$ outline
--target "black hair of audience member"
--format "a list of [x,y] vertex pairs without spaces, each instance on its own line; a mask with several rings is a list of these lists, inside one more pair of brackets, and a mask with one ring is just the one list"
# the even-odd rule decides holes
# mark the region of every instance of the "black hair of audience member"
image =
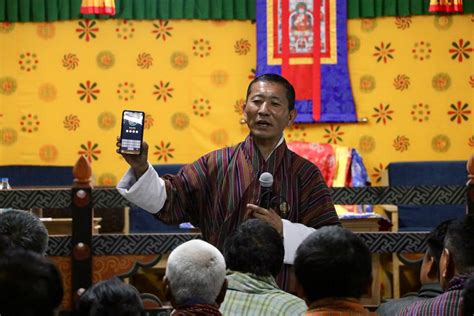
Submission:
[[474,272],[474,215],[471,214],[452,222],[449,226],[446,234],[444,247],[448,249],[453,259],[456,271],[460,274]]
[[420,276],[422,284],[433,283],[439,283],[439,264],[440,260],[444,247],[444,241],[449,225],[454,221],[451,219],[443,222],[434,228],[434,230],[430,232],[427,238],[427,250],[423,262],[421,269]]
[[253,79],[248,86],[246,97],[248,99],[251,91],[251,87],[258,82],[269,82],[278,84],[284,87],[287,91],[286,95],[288,103],[289,111],[293,110],[295,105],[295,92],[294,88],[289,81],[280,75],[271,73],[267,73],[259,76]]
[[259,276],[272,276],[276,277],[282,268],[284,256],[284,247],[281,235],[269,224],[259,219],[249,219],[240,225],[226,240],[224,247],[224,256],[227,268],[231,270],[246,273],[250,273]]
[[8,239],[3,238],[0,248],[0,256],[3,252],[3,248],[10,249],[18,247],[44,255],[46,253],[48,242],[48,232],[45,226],[38,217],[27,211],[19,210],[10,210],[0,213],[0,234]]
[[463,312],[464,316],[470,316],[474,315],[474,273],[466,282],[464,286],[463,295]]
[[363,241],[353,233],[346,229],[335,226],[327,226],[320,229],[308,236],[297,249],[294,265],[295,274],[300,285],[304,292],[303,294],[308,305],[318,300],[325,298],[352,298],[359,299],[366,292],[372,281],[372,274],[371,255],[369,250]]
[[136,288],[119,280],[119,279],[115,277],[108,280],[101,281],[97,283],[84,292],[81,296],[78,303],[77,310],[79,316],[140,316],[144,308],[139,293]]
[[59,271],[53,263],[43,256],[34,252],[21,249],[16,249],[0,255],[0,315],[5,316],[49,316],[55,315],[55,311],[62,301],[64,293],[61,276]]

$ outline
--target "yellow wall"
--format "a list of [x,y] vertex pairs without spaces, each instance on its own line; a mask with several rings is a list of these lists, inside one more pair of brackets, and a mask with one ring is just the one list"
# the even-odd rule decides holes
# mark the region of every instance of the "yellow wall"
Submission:
[[[255,25],[248,22],[180,21],[98,21],[94,22],[71,21],[49,24],[2,24],[0,28],[0,164],[74,165],[79,152],[94,146],[96,160],[90,157],[98,184],[113,184],[126,168],[126,164],[115,152],[115,138],[119,133],[120,116],[123,109],[143,110],[151,116],[144,135],[150,146],[150,160],[154,163],[182,163],[189,162],[214,149],[239,142],[246,136],[247,129],[239,123],[241,106],[249,78],[255,65]],[[401,19],[350,20],[348,26],[350,52],[349,59],[351,78],[359,116],[369,118],[368,124],[298,126],[287,132],[287,140],[323,141],[338,139],[337,143],[358,148],[362,154],[373,180],[377,180],[377,169],[393,161],[466,159],[474,147],[474,127],[472,114],[474,103],[474,16],[465,15],[449,17],[425,16]],[[456,107],[459,100],[464,107],[465,119],[451,121],[451,104]],[[464,52],[471,58],[452,59],[454,45],[461,40],[466,45]],[[96,99],[80,99],[87,81],[98,84],[94,87]],[[156,87],[169,83],[171,97],[157,99]],[[377,120],[375,108],[381,106],[391,112],[391,120]],[[375,55],[383,44],[393,58],[379,59]],[[84,30],[92,30],[94,37],[81,36]],[[419,103],[423,112],[420,117],[418,108],[412,113]],[[410,79],[407,87],[404,75]],[[447,75],[450,82],[444,85]]]

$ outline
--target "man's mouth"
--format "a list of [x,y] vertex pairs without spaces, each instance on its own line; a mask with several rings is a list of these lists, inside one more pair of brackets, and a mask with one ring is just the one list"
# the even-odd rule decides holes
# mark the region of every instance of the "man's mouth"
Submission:
[[269,122],[261,120],[260,120],[256,122],[256,125],[260,127],[269,127],[272,125]]

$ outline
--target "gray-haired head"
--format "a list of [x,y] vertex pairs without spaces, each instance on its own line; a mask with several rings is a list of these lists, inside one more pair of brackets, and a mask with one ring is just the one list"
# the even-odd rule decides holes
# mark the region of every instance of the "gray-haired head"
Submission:
[[8,210],[0,213],[0,254],[9,249],[16,248],[22,248],[26,250],[32,251],[42,255],[46,253],[48,242],[48,232],[46,228],[39,218],[27,211],[19,210]]
[[216,300],[221,291],[225,281],[226,268],[224,258],[217,248],[208,243],[201,240],[192,240],[182,244],[172,251],[168,259],[166,271],[166,277],[168,280],[171,293],[177,306],[188,306],[198,304],[216,304]]

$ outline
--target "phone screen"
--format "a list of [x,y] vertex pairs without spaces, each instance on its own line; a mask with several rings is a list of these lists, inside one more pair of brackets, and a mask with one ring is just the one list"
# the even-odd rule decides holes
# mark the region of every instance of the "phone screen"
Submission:
[[120,143],[120,152],[128,154],[140,154],[141,150],[141,146],[143,138],[144,124],[144,112],[124,110],[122,116],[122,125]]

